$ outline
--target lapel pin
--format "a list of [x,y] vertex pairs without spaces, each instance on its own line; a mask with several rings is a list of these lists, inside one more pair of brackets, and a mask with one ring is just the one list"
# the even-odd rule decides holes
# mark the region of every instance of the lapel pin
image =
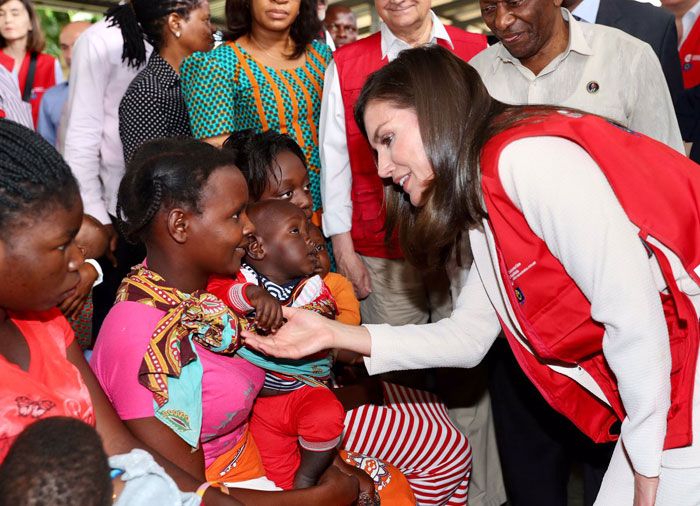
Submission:
[[586,89],[589,93],[594,94],[598,92],[600,87],[600,85],[595,81],[591,81],[587,83],[586,88]]

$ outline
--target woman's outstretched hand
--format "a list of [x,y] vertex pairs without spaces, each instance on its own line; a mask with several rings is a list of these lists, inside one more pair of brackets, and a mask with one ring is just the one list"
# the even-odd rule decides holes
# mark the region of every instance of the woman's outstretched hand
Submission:
[[371,346],[371,339],[369,333],[365,327],[347,325],[326,318],[312,311],[295,308],[283,307],[283,314],[286,321],[279,330],[267,336],[262,336],[246,331],[242,331],[242,335],[245,339],[245,344],[249,347],[271,356],[282,358],[299,359],[320,351],[333,348],[344,349],[356,352],[366,356],[370,356]]
[[287,321],[279,330],[267,336],[262,336],[246,331],[242,332],[246,345],[261,352],[275,357],[297,359],[310,355],[319,351],[334,347],[332,326],[337,323],[311,311],[295,308],[283,307],[283,316]]

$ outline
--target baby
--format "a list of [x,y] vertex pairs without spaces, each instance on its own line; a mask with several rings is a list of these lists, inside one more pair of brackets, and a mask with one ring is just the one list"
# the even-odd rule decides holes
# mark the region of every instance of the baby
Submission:
[[[78,344],[84,350],[92,347],[92,320],[93,316],[92,289],[102,282],[102,271],[100,265],[95,259],[107,248],[108,238],[103,231],[102,225],[89,215],[84,215],[79,231],[75,238],[75,243],[81,251],[85,261],[79,268],[80,280],[74,291],[61,303],[59,307],[70,323],[74,331]],[[92,245],[92,249],[88,245]]]
[[[261,454],[268,478],[284,489],[308,487],[314,485],[333,458],[343,430],[344,408],[324,383],[330,375],[331,358],[328,352],[297,360],[274,359],[244,348],[238,354],[267,371],[264,387],[254,406],[250,428]],[[278,308],[280,303],[315,310],[329,317],[335,317],[336,306],[328,289],[319,276],[314,275],[319,265],[316,248],[309,235],[310,224],[303,210],[286,200],[269,200],[250,205],[248,215],[256,229],[247,250],[246,260],[237,279],[211,278],[207,290],[220,298],[239,314],[251,315],[255,311],[254,323],[259,327],[275,329],[281,324],[281,310],[272,309],[269,298],[276,299]],[[264,318],[256,316],[259,311],[267,312]],[[259,293],[261,287],[270,298]]]
[[355,295],[353,287],[350,281],[339,273],[331,272],[331,262],[327,247],[326,240],[321,231],[318,227],[311,225],[310,230],[310,234],[311,240],[317,252],[319,264],[315,273],[322,277],[329,289],[336,303],[338,313],[336,319],[343,323],[351,325],[359,325],[361,321],[360,310],[360,303]]

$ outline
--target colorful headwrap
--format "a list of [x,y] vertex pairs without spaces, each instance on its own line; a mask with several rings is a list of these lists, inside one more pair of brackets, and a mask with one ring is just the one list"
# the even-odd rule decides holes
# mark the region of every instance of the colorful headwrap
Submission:
[[142,266],[137,266],[123,281],[117,294],[117,302],[126,301],[138,302],[166,312],[153,333],[139,370],[139,382],[153,393],[155,416],[194,448],[198,447],[202,421],[202,382],[203,370],[194,346],[194,342],[215,353],[233,355],[241,345],[239,331],[239,319],[223,302],[213,295],[203,291],[187,294],[166,285],[162,277]]

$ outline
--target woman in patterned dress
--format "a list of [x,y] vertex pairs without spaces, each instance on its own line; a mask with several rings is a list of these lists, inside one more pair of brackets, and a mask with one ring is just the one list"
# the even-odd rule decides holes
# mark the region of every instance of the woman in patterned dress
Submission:
[[[128,3],[119,4],[108,11],[107,18],[120,28],[124,41],[122,61],[135,69],[147,64],[130,84],[120,103],[119,110],[119,131],[124,151],[124,161],[128,164],[132,156],[143,143],[153,139],[176,137],[191,137],[187,108],[181,94],[179,71],[182,61],[196,51],[209,51],[213,46],[214,41],[208,0],[133,0]],[[146,40],[154,51],[148,58]]]
[[321,29],[313,0],[292,0],[276,2],[271,0],[228,0],[226,4],[227,24],[231,40],[209,53],[196,53],[185,61],[181,68],[182,90],[188,107],[193,136],[219,146],[234,131],[246,129],[273,130],[289,135],[299,144],[305,155],[310,178],[315,211],[321,207],[319,183],[318,127],[322,87],[325,70],[332,57],[331,51],[325,43],[316,39]]

